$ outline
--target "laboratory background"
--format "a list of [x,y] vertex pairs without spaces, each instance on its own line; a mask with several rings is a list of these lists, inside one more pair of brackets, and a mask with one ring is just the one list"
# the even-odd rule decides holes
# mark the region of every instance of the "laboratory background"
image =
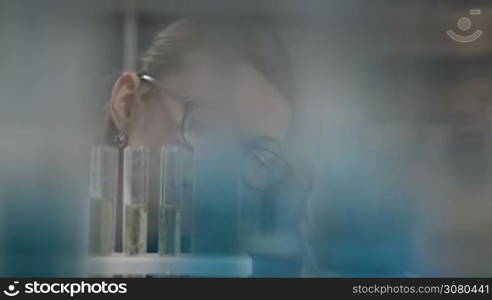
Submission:
[[[234,1],[114,0],[99,1],[23,0],[0,0],[0,277],[429,277],[491,277],[492,269],[492,1],[423,0],[401,1],[382,0]],[[274,59],[286,54],[291,75],[292,118],[280,168],[291,176],[275,189],[254,188],[277,173],[245,174],[234,145],[209,139],[190,156],[178,146],[153,149],[102,144],[113,85],[123,72],[138,70],[143,55],[158,32],[178,20],[189,17],[212,19],[223,25],[245,20],[252,26],[259,23],[275,30],[283,46]],[[254,154],[270,160],[271,151],[266,147]]]

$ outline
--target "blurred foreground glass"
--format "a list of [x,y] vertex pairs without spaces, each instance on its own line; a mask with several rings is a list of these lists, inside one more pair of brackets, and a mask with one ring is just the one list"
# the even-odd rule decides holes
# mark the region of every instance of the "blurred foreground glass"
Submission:
[[81,161],[86,160],[89,152],[79,141],[69,136],[54,137],[43,131],[24,132],[18,133],[14,129],[7,133],[9,137],[0,136],[0,275],[7,277],[63,277],[80,276],[82,269],[82,251],[86,249],[85,235],[82,224],[87,216],[87,192],[87,182],[88,166]]
[[415,250],[414,237],[417,232],[414,227],[415,222],[414,195],[404,184],[408,178],[399,166],[390,160],[388,153],[374,151],[359,140],[351,139],[339,141],[340,148],[335,148],[334,144],[326,142],[321,145],[325,151],[319,153],[329,153],[329,148],[336,149],[337,159],[331,159],[327,156],[322,156],[318,161],[317,178],[319,185],[312,191],[303,230],[305,246],[305,272],[307,276],[350,277],[403,277],[415,273]]
[[148,201],[149,199],[149,150],[142,146],[130,146],[124,149],[124,155],[123,186],[124,190],[123,195],[124,209],[123,224],[123,249],[125,254],[132,255],[142,254],[147,252]]
[[109,146],[96,146],[91,149],[90,191],[90,246],[91,254],[100,255],[109,255],[114,251],[115,235],[115,215],[117,188],[118,150]]
[[208,137],[200,140],[194,154],[194,158],[192,206],[191,250],[192,254],[235,255],[239,254],[239,217],[240,207],[238,191],[239,186],[240,154],[238,145],[227,140],[222,140],[215,137]]

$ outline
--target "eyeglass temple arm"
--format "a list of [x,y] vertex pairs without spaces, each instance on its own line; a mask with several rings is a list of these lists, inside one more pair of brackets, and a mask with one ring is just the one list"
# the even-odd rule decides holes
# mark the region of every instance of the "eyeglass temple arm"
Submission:
[[157,87],[160,87],[158,80],[153,77],[149,75],[140,73],[139,75],[138,73],[138,77],[143,80],[146,81],[151,84]]
[[154,77],[150,75],[142,73],[139,73],[138,76],[140,79],[147,82],[156,88],[157,88],[161,91],[173,97],[174,100],[186,106],[191,106],[192,102],[187,99],[187,98],[179,96],[174,92],[167,89],[161,86],[160,82]]

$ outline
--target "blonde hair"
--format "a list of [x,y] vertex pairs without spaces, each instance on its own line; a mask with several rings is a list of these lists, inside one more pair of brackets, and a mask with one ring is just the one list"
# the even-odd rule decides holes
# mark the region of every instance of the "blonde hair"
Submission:
[[[272,29],[271,25],[260,19],[228,19],[216,20],[193,18],[185,18],[177,21],[157,33],[151,45],[145,52],[141,59],[141,65],[138,72],[150,75],[155,78],[159,78],[167,73],[178,70],[182,65],[183,59],[190,51],[211,48],[216,53],[226,53],[236,56],[255,67],[259,71],[282,93],[285,98],[291,101],[295,98],[293,94],[293,83],[290,59],[280,37]],[[110,117],[108,118],[104,140],[110,144],[114,142],[114,137],[118,135],[119,131]],[[142,91],[143,95],[149,91]]]

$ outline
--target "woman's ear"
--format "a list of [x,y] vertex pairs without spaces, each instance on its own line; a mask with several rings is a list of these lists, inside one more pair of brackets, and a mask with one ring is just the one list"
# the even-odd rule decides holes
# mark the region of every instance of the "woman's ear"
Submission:
[[113,87],[111,97],[111,116],[116,127],[120,130],[126,129],[131,121],[132,111],[137,100],[140,80],[135,72],[124,72],[117,80]]

